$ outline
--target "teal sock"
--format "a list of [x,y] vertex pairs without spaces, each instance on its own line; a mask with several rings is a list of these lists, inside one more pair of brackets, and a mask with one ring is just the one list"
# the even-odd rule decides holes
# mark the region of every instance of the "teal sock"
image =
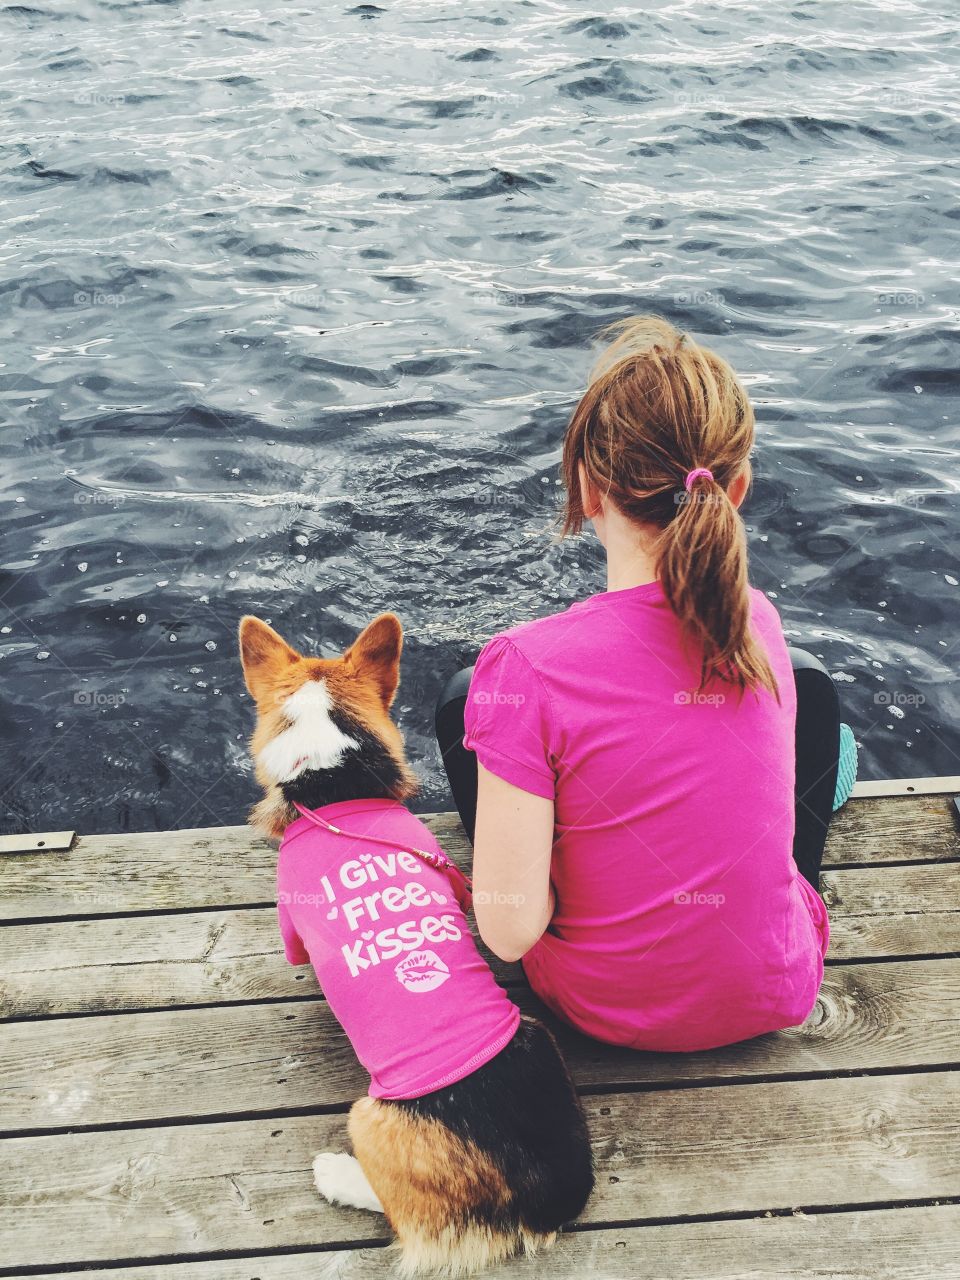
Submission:
[[857,778],[858,758],[857,746],[852,729],[847,723],[841,723],[840,728],[839,759],[836,787],[833,803],[833,811],[836,812],[849,798]]

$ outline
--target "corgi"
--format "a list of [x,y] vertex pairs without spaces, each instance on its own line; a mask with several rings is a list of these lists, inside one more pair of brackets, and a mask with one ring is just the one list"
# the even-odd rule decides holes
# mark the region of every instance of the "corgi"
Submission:
[[478,952],[466,920],[468,884],[405,803],[417,787],[390,711],[398,685],[403,633],[399,619],[387,612],[371,622],[339,658],[325,659],[301,655],[259,618],[243,617],[239,637],[243,676],[258,713],[250,748],[264,796],[249,815],[253,827],[281,842],[278,863],[278,915],[286,956],[293,964],[313,963],[322,990],[371,1078],[369,1095],[352,1104],[347,1124],[354,1154],[322,1152],[313,1163],[316,1187],[328,1202],[385,1213],[400,1249],[400,1270],[408,1276],[432,1269],[454,1277],[470,1274],[521,1252],[532,1254],[553,1244],[559,1229],[582,1212],[593,1186],[592,1156],[584,1114],[553,1037],[539,1021],[521,1016]]

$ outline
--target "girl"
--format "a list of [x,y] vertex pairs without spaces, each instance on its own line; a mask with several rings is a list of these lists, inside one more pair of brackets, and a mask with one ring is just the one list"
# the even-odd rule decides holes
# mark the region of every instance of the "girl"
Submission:
[[455,676],[438,704],[437,733],[455,801],[474,846],[475,912],[482,939],[504,960],[521,959],[532,988],[560,1017],[600,1040],[646,1049],[690,1051],[711,1048],[803,1022],[817,998],[828,939],[827,913],[818,892],[820,864],[838,776],[840,725],[836,686],[814,657],[786,647],[777,611],[762,593],[748,586],[745,532],[738,511],[749,487],[755,421],[746,393],[727,363],[660,319],[641,317],[620,322],[569,425],[564,444],[565,534],[591,522],[607,554],[607,589],[556,614],[506,630],[487,644],[472,671]]

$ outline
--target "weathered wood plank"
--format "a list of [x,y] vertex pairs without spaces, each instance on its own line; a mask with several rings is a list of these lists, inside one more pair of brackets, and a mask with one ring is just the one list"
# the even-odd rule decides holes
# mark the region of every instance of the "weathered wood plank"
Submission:
[[[283,956],[273,907],[176,914],[149,919],[139,916],[29,924],[0,930],[0,1017],[35,1016],[87,1011],[102,1012],[268,999],[318,993],[311,969],[290,967]],[[825,873],[822,886],[831,915],[831,946],[828,960],[847,961],[960,952],[960,862],[927,865],[855,868]],[[523,980],[519,965],[506,965],[485,953],[500,981],[515,984]]]
[[956,859],[960,854],[960,837],[951,795],[922,795],[852,799],[833,817],[825,853],[825,865],[838,865],[900,861]]
[[[0,921],[70,917],[270,903],[275,899],[276,847],[246,826],[81,837],[69,853],[11,856],[0,861]],[[455,813],[422,815],[453,858],[466,865],[470,858],[469,846]]]
[[[11,855],[0,860],[0,920],[43,919],[174,909],[179,910],[270,903],[274,894],[275,855],[271,846],[244,826],[161,833],[143,833],[81,837],[71,852]],[[946,860],[960,858],[960,847],[949,795],[854,799],[837,815],[827,846],[827,864],[881,863],[885,861]],[[469,859],[468,846],[455,814],[423,815],[453,858],[465,866]]]
[[[311,967],[290,967],[284,956],[274,907],[265,907],[155,916],[134,916],[39,923],[0,927],[0,1018],[157,1008],[318,995],[318,987]],[[500,981],[515,985],[523,981],[520,965],[506,965],[484,951]]]
[[[313,1107],[345,1107],[366,1090],[368,1080],[326,1003],[316,1000],[9,1024],[0,1048],[0,1130],[8,1132],[210,1116],[238,1116]],[[815,1009],[803,1027],[696,1055],[639,1053],[593,1042],[550,1019],[578,1084],[584,1091],[648,1084],[813,1075],[845,1070],[891,1069],[952,1064],[960,1054],[960,959],[839,967],[829,972]],[[523,1008],[544,1013],[526,990],[519,997]]]
[[163,833],[81,837],[69,853],[5,857],[0,864],[0,920],[37,919],[271,902],[275,894],[275,850],[246,826]]
[[831,937],[828,962],[920,955],[938,955],[960,952],[960,861],[926,865],[859,867],[823,872],[820,887],[830,915]]
[[[597,1187],[582,1220],[605,1224],[849,1204],[866,1205],[960,1196],[960,1166],[954,1157],[960,1136],[960,1074],[935,1073],[753,1085],[588,1099],[587,1107],[597,1169]],[[345,1146],[344,1116],[315,1116],[236,1123],[191,1125],[6,1140],[0,1165],[0,1199],[9,1209],[0,1219],[0,1255],[8,1267],[75,1265],[112,1259],[181,1257],[227,1250],[259,1250],[382,1241],[383,1218],[334,1207],[319,1200],[311,1184],[310,1165],[315,1151]]]
[[[548,1275],[551,1280],[580,1280],[589,1275],[601,1280],[778,1280],[956,1280],[960,1233],[960,1205],[797,1215],[568,1232],[538,1264],[522,1258],[496,1269],[496,1280],[531,1280]],[[393,1250],[368,1248],[150,1266],[149,1273],[139,1267],[59,1273],[59,1280],[292,1280],[396,1280]]]

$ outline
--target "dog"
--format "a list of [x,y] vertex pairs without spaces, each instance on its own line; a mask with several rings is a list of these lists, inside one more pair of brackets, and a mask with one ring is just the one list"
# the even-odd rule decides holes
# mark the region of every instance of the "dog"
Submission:
[[264,796],[249,815],[252,826],[281,843],[278,865],[278,910],[286,954],[294,964],[313,963],[323,992],[371,1077],[370,1093],[349,1110],[348,1130],[354,1154],[321,1153],[314,1162],[315,1186],[330,1203],[383,1212],[396,1235],[404,1274],[433,1270],[460,1277],[522,1252],[532,1254],[553,1244],[559,1229],[581,1213],[594,1185],[591,1150],[582,1108],[552,1035],[540,1022],[520,1015],[478,952],[465,918],[469,887],[428,830],[404,805],[417,789],[399,730],[389,714],[398,686],[403,633],[395,614],[376,617],[339,658],[303,657],[261,619],[244,616],[239,635],[244,679],[258,711],[250,748]]

